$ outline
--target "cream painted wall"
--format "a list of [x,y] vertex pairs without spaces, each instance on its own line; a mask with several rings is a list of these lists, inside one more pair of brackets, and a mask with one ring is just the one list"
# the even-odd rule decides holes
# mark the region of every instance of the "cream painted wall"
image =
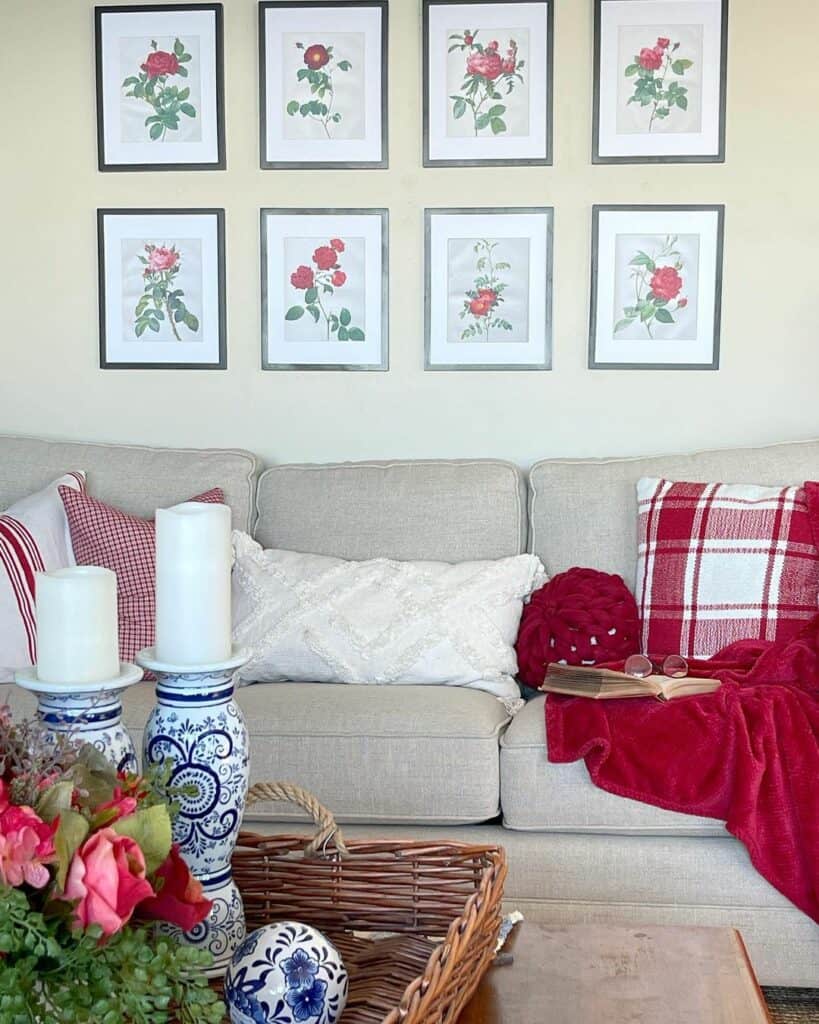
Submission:
[[[248,447],[272,461],[438,456],[500,456],[525,464],[539,457],[655,452],[819,436],[819,333],[817,329],[819,205],[816,201],[819,69],[808,43],[819,36],[819,5],[813,0],[731,0],[727,164],[716,165],[592,167],[589,161],[592,58],[592,0],[556,0],[555,163],[554,168],[422,169],[420,165],[420,1],[390,0],[390,170],[287,172],[258,170],[257,13],[255,0],[225,0],[228,171],[201,173],[97,173],[96,163],[92,0],[0,0],[0,66],[3,70],[0,279],[1,338],[0,430],[72,438],[177,445]],[[596,203],[726,203],[722,370],[713,372],[591,372],[586,369],[591,204]],[[555,205],[555,362],[553,372],[423,372],[422,215],[423,206]],[[260,371],[258,208],[264,205],[387,206],[391,216],[391,371],[386,373]],[[98,370],[95,209],[141,206],[225,206],[227,227],[229,369],[225,372]]]

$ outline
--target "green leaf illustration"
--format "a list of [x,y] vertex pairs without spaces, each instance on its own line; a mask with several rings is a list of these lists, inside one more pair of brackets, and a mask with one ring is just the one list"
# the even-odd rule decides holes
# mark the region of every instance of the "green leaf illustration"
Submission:
[[291,116],[296,114],[299,110],[300,103],[295,100],[291,100],[286,107],[286,112]]
[[649,255],[642,251],[638,251],[638,253],[630,262],[630,266],[644,266],[652,272],[656,269],[656,265],[653,259]]
[[154,123],[151,127],[149,133],[151,140],[157,140],[162,135],[163,129],[163,125],[160,123]]
[[631,64],[626,67],[625,72],[625,76],[630,77],[636,75],[639,69],[639,64]]
[[663,308],[656,308],[656,318],[658,322],[666,324],[671,324],[675,323],[674,319],[667,309]]
[[309,287],[305,292],[305,302],[309,305],[315,303],[318,297],[318,289],[315,287]]
[[307,310],[311,315],[316,323],[318,323],[320,316],[320,311],[318,307],[314,305],[308,305]]
[[456,120],[460,118],[466,113],[467,105],[465,100],[462,96],[455,99],[453,107],[453,116]]
[[189,62],[192,58],[192,54],[184,53],[178,56],[178,62],[183,63]]
[[678,107],[686,111],[688,107],[688,100],[686,95],[680,93],[679,92],[675,98],[675,102]]
[[506,111],[506,107],[502,104],[496,104],[489,109],[487,113],[490,118],[494,118],[499,117]]
[[191,331],[196,332],[199,328],[199,320],[195,315],[189,312],[185,312],[183,319],[185,324]]
[[492,117],[490,124],[493,135],[497,135],[506,130],[506,125],[502,118],[498,117]]
[[679,75],[683,75],[687,69],[693,66],[693,61],[686,59],[677,59],[672,64],[672,69],[675,74]]
[[346,327],[340,326],[338,330],[338,341],[345,341],[349,340],[349,333]]
[[177,70],[177,74],[183,77],[188,77],[188,72],[186,68],[180,65]]
[[196,117],[196,110],[191,104],[187,103],[183,103],[180,108],[183,113],[190,117]]
[[174,94],[179,101],[183,101],[189,98],[190,92],[190,87],[186,87],[180,90],[173,89]]
[[359,327],[354,327],[349,330],[349,340],[356,341],[365,341],[365,334]]
[[299,306],[291,306],[285,314],[285,320],[292,321],[298,320],[303,316],[305,311],[303,307]]
[[160,329],[159,321],[154,320],[150,320],[148,323],[149,328],[153,331],[158,333]]
[[485,128],[489,125],[491,119],[487,111],[478,117],[475,122],[475,128],[479,131]]
[[340,322],[344,327],[350,326],[351,321],[351,315],[350,311],[346,308],[342,308],[339,316]]
[[345,72],[350,70],[352,66],[348,60],[343,60],[338,63],[337,67],[341,70]]
[[174,54],[178,57],[182,55],[185,51],[184,46],[178,38],[176,38],[174,44]]

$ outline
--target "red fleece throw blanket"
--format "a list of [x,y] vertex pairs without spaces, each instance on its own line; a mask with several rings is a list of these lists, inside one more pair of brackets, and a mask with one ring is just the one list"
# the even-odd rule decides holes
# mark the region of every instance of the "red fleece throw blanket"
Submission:
[[673,811],[725,820],[728,831],[746,845],[756,870],[800,909],[819,923],[819,615],[795,639],[781,645],[749,640],[731,645],[710,661],[690,662],[691,675],[719,677],[724,685],[715,693],[661,702],[651,699],[590,700],[550,694],[545,704],[549,760],[558,763],[584,759],[594,784],[607,791]]

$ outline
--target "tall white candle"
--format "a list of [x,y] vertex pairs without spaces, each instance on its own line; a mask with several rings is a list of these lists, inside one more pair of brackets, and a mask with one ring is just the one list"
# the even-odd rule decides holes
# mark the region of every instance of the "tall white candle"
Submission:
[[55,683],[94,683],[118,678],[120,669],[118,646],[117,584],[115,573],[107,569],[90,566],[77,566],[48,573],[37,573],[35,586],[37,631],[37,676],[41,681]]
[[232,561],[231,534],[231,513],[228,505],[187,502],[156,513],[156,630],[155,653],[158,660],[170,665],[192,666],[225,661],[231,656],[231,613],[230,580]]

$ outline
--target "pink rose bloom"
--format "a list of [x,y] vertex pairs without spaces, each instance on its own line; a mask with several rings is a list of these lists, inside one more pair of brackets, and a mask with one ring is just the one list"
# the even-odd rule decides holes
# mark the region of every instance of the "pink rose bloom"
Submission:
[[25,883],[39,890],[48,884],[50,877],[47,865],[55,860],[54,835],[57,826],[47,824],[29,807],[8,804],[4,786],[0,793],[0,882],[15,888]]
[[112,824],[121,818],[134,813],[137,809],[138,801],[136,797],[124,794],[120,786],[114,788],[114,795],[112,800],[97,807],[94,813],[95,820],[102,814],[107,824]]
[[149,252],[148,259],[148,265],[151,270],[157,272],[172,269],[177,263],[180,255],[173,249],[160,246],[154,248]]
[[688,304],[688,299],[684,297],[678,300],[678,308],[685,308]]
[[663,51],[651,48],[642,48],[638,60],[640,65],[647,70],[657,70],[661,67],[663,59]]
[[503,71],[503,61],[497,52],[487,50],[482,53],[478,52],[471,53],[467,60],[466,68],[467,74],[481,76],[490,80],[496,79]]
[[660,37],[657,41],[657,48],[661,50],[666,50],[670,45],[670,39],[665,37]]
[[341,253],[345,251],[345,244],[343,240],[339,238],[334,238],[330,240],[330,246],[337,252]]
[[338,263],[336,250],[330,246],[320,246],[314,252],[312,257],[314,262],[320,270],[328,270],[334,268]]
[[336,270],[333,274],[331,279],[331,283],[336,287],[340,287],[344,285],[346,281],[347,277],[346,273],[341,270]]
[[176,74],[179,69],[179,63],[175,54],[159,50],[157,50],[148,54],[145,61],[140,68],[147,73],[149,79],[153,79],[157,77]]
[[129,837],[119,835],[110,828],[103,828],[90,836],[74,855],[70,865],[63,895],[66,900],[78,900],[73,912],[76,925],[84,929],[93,924],[100,925],[106,937],[119,931],[130,919],[136,906],[141,902],[156,895],[146,876],[146,866],[142,851],[136,842]]
[[487,49],[497,51],[499,48],[499,42],[496,40],[492,40],[488,45]]
[[300,290],[305,290],[314,286],[314,273],[312,269],[304,265],[300,265],[290,276],[290,280],[293,287]]
[[650,284],[652,293],[660,299],[672,300],[678,296],[683,286],[683,281],[676,269],[671,266],[665,266],[657,269],[652,276]]

